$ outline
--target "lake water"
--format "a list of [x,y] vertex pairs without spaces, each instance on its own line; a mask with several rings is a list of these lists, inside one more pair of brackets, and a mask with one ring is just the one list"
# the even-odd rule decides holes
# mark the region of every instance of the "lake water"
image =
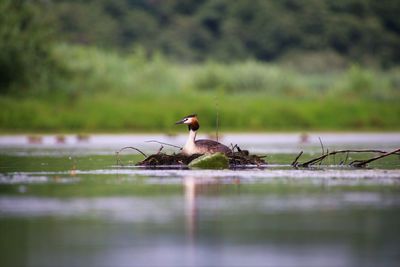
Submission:
[[[374,134],[337,134],[317,133],[308,135],[292,134],[225,134],[220,140],[227,144],[235,144],[254,153],[267,155],[268,166],[261,168],[226,170],[145,169],[132,166],[143,156],[132,150],[124,150],[119,157],[123,166],[117,164],[115,152],[125,146],[134,146],[149,154],[157,152],[161,145],[145,141],[154,140],[179,145],[184,144],[185,136],[133,135],[51,136],[0,136],[0,266],[194,266],[400,266],[400,159],[397,154],[375,162],[364,169],[356,169],[338,165],[347,155],[333,157],[310,169],[294,169],[289,165],[300,151],[305,151],[299,162],[319,155],[321,151],[320,139],[325,149],[376,149],[390,151],[400,147],[400,133]],[[349,155],[348,160],[370,157],[374,154]],[[166,152],[177,151],[164,146]]]

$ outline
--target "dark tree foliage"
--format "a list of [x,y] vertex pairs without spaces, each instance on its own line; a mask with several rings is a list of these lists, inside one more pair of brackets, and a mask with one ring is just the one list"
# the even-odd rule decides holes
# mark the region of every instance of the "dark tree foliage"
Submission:
[[44,80],[49,80],[49,70],[52,69],[52,64],[49,50],[51,32],[48,26],[49,20],[46,19],[43,12],[44,8],[39,1],[17,0],[0,0],[0,93],[6,93],[14,87],[25,88],[32,87],[33,84],[45,84]]
[[59,39],[70,42],[130,51],[133,47],[141,46],[150,54],[154,52],[161,52],[170,58],[181,62],[209,60],[234,61],[250,58],[266,61],[273,61],[292,55],[306,55],[310,52],[332,53],[348,60],[363,63],[375,62],[387,67],[400,63],[400,2],[392,0],[301,0],[104,0],[0,0],[0,92],[4,92],[16,86],[20,88],[29,88],[52,77],[50,71],[54,69],[51,57],[52,29],[56,32]]
[[129,49],[133,46],[138,45],[145,47],[149,53],[158,50],[179,61],[196,61],[212,58],[217,60],[232,61],[247,58],[255,58],[261,60],[275,60],[293,51],[333,51],[350,60],[364,62],[372,59],[383,64],[395,64],[399,62],[400,32],[400,2],[391,0],[376,1],[372,0],[340,0],[336,1],[320,0],[234,0],[108,0],[68,1],[58,0],[54,6],[54,12],[59,15],[58,26],[62,33],[69,41]]

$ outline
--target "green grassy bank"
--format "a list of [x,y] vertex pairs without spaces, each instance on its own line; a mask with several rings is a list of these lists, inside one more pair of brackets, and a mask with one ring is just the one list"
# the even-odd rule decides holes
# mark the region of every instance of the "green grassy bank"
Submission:
[[54,51],[54,57],[65,65],[66,75],[56,80],[48,87],[27,88],[18,93],[0,96],[1,113],[0,118],[0,132],[132,132],[155,131],[170,132],[182,130],[172,124],[186,114],[195,113],[199,115],[203,131],[211,131],[215,129],[216,110],[219,110],[222,131],[348,130],[366,130],[383,131],[400,130],[400,69],[392,69],[386,71],[367,69],[354,65],[341,69],[312,68],[314,62],[310,60],[306,70],[300,70],[284,64],[274,65],[254,61],[226,64],[209,62],[187,65],[171,62],[160,55],[149,57],[138,48],[128,55],[106,52],[95,48],[75,47],[60,45]]
[[[211,94],[191,95],[147,96],[119,97],[115,95],[87,97],[81,98],[72,103],[67,101],[26,98],[28,99],[2,98],[0,102],[3,110],[0,117],[2,132],[21,132],[25,131],[40,132],[74,132],[78,131],[95,132],[134,132],[155,131],[170,132],[182,130],[181,127],[176,127],[173,123],[185,115],[195,112],[200,116],[202,130],[213,130],[215,126],[216,115],[214,98]],[[383,104],[371,101],[340,101],[336,99],[308,100],[301,100],[272,98],[261,95],[234,95],[220,97],[219,109],[221,130],[226,131],[324,130],[400,130],[399,123],[400,106],[394,101]]]

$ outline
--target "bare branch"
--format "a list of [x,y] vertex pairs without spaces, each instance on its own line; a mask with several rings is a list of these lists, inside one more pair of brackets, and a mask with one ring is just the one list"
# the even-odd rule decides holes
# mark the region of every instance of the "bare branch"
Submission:
[[143,155],[145,157],[147,157],[147,155],[143,152],[137,148],[133,147],[132,147],[128,146],[130,147],[125,147],[121,148],[118,152],[115,152],[118,154],[124,150],[128,149],[132,149],[137,151]]
[[301,151],[294,160],[291,164],[291,166],[296,167],[297,167],[298,163],[298,159],[300,158],[303,153],[303,151]]
[[177,146],[172,144],[167,143],[154,140],[149,140],[145,142],[150,143],[157,143],[163,145],[165,145],[181,149],[182,151],[182,147]]
[[230,146],[231,144],[231,149],[233,153],[235,149],[236,148],[237,150],[238,146],[237,144],[233,145],[231,142]]
[[160,153],[164,147],[161,145],[161,146],[156,154],[160,154]]
[[[314,158],[306,162],[295,165],[297,166],[304,167],[308,167],[311,165],[321,162],[327,157],[333,155],[343,153],[347,153],[345,162],[346,160],[347,162],[348,154],[351,153],[375,153],[386,154],[389,152],[378,150],[374,150],[367,149],[363,150],[340,150],[329,152],[326,153],[316,158]],[[399,150],[395,150],[392,154],[399,154],[400,151]],[[353,161],[350,165],[355,166],[357,165],[352,165]],[[356,163],[353,164],[357,164],[357,161]]]
[[325,152],[324,147],[322,141],[320,137],[318,137],[320,144],[322,152],[322,156]]
[[117,165],[123,165],[120,160],[120,156],[119,158],[120,152],[121,152],[126,149],[132,149],[138,151],[140,153],[146,158],[147,156],[145,153],[138,149],[134,147],[125,147],[121,148],[118,152],[117,150],[116,155]]
[[366,160],[356,160],[352,161],[349,165],[355,167],[363,167],[367,165],[369,163],[377,160],[388,156],[394,154],[398,154],[396,153],[400,152],[400,148],[399,148],[395,150],[390,152],[385,153],[379,156],[374,157]]

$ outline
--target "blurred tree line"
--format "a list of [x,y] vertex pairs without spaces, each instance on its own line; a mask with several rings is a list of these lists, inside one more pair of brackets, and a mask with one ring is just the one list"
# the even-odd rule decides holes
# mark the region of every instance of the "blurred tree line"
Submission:
[[56,18],[57,27],[62,37],[72,42],[128,49],[136,45],[146,48],[148,52],[159,51],[179,61],[198,61],[212,58],[216,60],[233,61],[249,58],[253,58],[264,61],[273,61],[289,53],[300,53],[310,51],[332,51],[351,60],[366,63],[376,61],[386,66],[400,62],[400,2],[395,0],[301,0],[146,0],[53,0],[52,9]]
[[52,71],[56,70],[57,60],[51,53],[51,46],[54,41],[93,45],[100,47],[129,51],[134,47],[142,47],[149,54],[160,52],[170,58],[179,62],[197,62],[211,59],[217,61],[231,62],[250,58],[262,61],[275,61],[287,57],[310,53],[333,54],[352,62],[389,67],[400,63],[400,2],[395,0],[301,0],[108,0],[0,0],[0,91],[4,92],[15,84],[28,86],[33,81],[49,81],[53,76]]
[[26,89],[34,83],[48,84],[51,69],[53,69],[55,63],[50,54],[54,33],[49,25],[50,20],[45,11],[44,6],[39,4],[39,1],[14,0],[0,0],[0,92],[4,93],[15,87]]

